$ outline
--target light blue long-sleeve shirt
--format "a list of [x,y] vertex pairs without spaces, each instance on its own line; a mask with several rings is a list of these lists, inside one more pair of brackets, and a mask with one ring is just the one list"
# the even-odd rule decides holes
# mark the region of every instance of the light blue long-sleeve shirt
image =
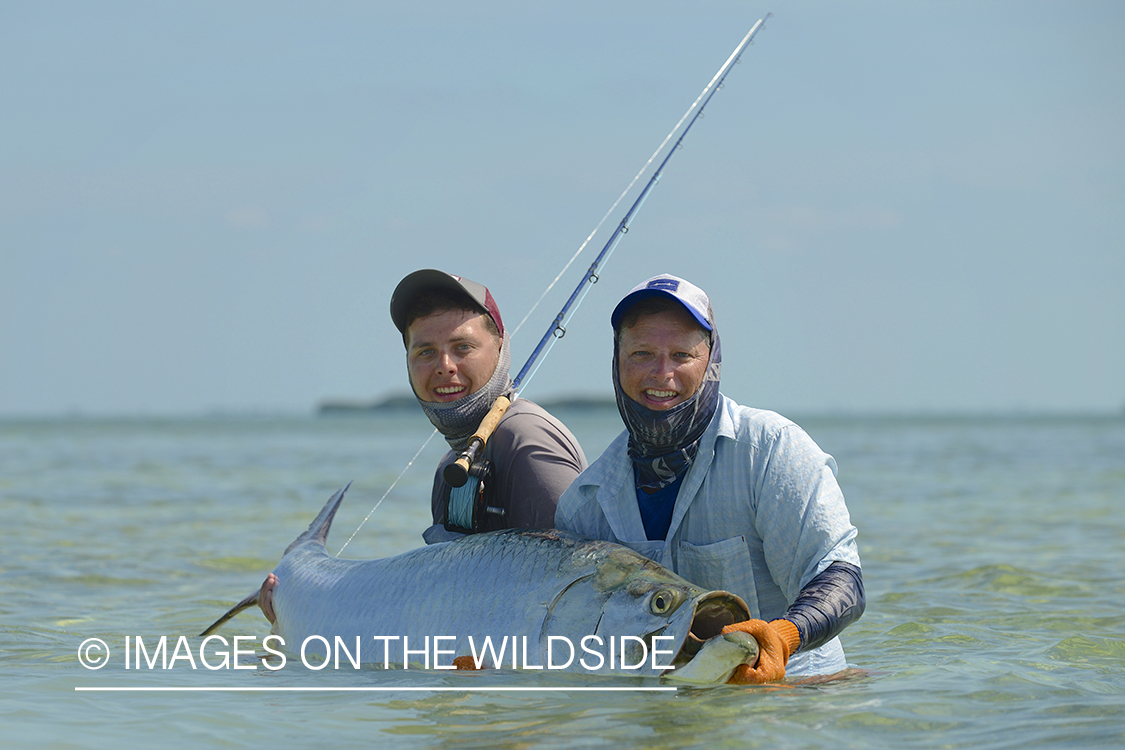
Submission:
[[[555,527],[629,546],[701,587],[731,591],[745,600],[753,617],[768,620],[782,617],[803,587],[835,560],[860,566],[856,537],[836,476],[836,463],[797,424],[773,412],[743,406],[722,395],[718,410],[702,439],[695,461],[688,470],[676,500],[669,531],[665,540],[647,540],[637,503],[632,463],[627,454],[629,433],[623,432],[560,498],[555,517]],[[838,637],[814,650],[793,655],[786,670],[788,675],[829,674],[847,667]]]

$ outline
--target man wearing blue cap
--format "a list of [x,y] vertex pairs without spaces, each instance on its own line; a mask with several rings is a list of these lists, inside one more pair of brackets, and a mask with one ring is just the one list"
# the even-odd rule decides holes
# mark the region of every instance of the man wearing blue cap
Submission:
[[838,633],[862,614],[865,604],[856,537],[835,473],[837,464],[796,424],[775,413],[739,405],[718,391],[722,351],[709,297],[695,285],[671,275],[659,275],[634,288],[616,307],[611,318],[614,331],[613,381],[619,411],[627,428],[560,498],[554,522],[558,528],[627,545],[702,587],[731,591],[744,599],[754,619],[726,627],[751,633],[760,645],[758,664],[739,666],[731,682],[761,683],[792,676],[831,674],[847,668]]

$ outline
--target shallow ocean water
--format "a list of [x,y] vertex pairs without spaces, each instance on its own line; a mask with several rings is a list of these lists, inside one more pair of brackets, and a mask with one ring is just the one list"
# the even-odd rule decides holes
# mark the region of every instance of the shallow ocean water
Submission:
[[[10,747],[118,747],[128,745],[247,747],[299,745],[429,747],[639,747],[988,748],[1125,747],[1125,419],[1112,416],[794,417],[840,464],[839,476],[859,537],[868,602],[866,614],[842,635],[852,673],[842,680],[765,687],[589,692],[578,689],[659,687],[651,681],[539,673],[445,673],[373,669],[193,670],[182,660],[169,669],[123,668],[125,638],[189,640],[255,587],[334,490],[354,480],[328,541],[333,553],[355,532],[344,555],[374,558],[414,548],[427,521],[430,473],[444,445],[433,439],[366,521],[362,522],[430,434],[424,419],[412,412],[376,416],[0,420],[0,696],[0,726]],[[620,428],[616,412],[558,412],[594,458]],[[79,646],[88,638],[101,638],[111,651],[107,667],[90,671],[79,663]],[[223,629],[225,635],[265,636],[267,623],[254,608]],[[313,692],[307,688],[395,688],[384,692]],[[292,692],[240,692],[229,688],[299,688]],[[132,688],[136,691],[86,692],[78,687]],[[166,687],[227,688],[169,693]],[[549,693],[509,688],[566,688]]]

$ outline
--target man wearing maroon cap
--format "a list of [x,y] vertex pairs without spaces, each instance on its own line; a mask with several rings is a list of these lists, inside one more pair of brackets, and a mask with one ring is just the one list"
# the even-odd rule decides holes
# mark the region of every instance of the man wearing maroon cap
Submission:
[[473,281],[428,268],[409,274],[396,287],[390,303],[391,318],[404,338],[410,384],[423,411],[452,448],[439,465],[432,494],[433,525],[422,534],[427,543],[446,540],[464,533],[513,528],[551,528],[558,498],[587,464],[576,439],[559,420],[531,401],[516,398],[489,439],[477,467],[464,488],[451,488],[443,478],[443,468],[461,452],[499,396],[512,397],[509,342],[498,307],[488,288]]
[[[509,341],[497,304],[486,287],[470,280],[428,268],[408,274],[396,287],[390,303],[391,318],[402,335],[406,349],[409,383],[423,411],[452,448],[437,467],[432,496],[433,524],[422,533],[427,544],[450,540],[465,534],[511,528],[553,528],[557,499],[586,466],[586,459],[576,439],[562,423],[537,404],[522,398],[514,399],[490,437],[465,486],[454,488],[445,482],[442,470],[460,454],[498,397],[512,397]],[[268,619],[273,623],[272,594],[279,581],[271,572],[260,590],[259,605]]]

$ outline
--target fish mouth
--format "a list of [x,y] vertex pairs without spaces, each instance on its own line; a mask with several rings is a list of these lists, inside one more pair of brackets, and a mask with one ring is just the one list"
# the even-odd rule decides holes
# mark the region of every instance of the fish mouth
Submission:
[[720,635],[725,626],[750,619],[748,607],[740,597],[725,591],[711,591],[696,600],[689,629],[673,662],[673,668],[679,668],[690,662],[700,651],[708,641]]

